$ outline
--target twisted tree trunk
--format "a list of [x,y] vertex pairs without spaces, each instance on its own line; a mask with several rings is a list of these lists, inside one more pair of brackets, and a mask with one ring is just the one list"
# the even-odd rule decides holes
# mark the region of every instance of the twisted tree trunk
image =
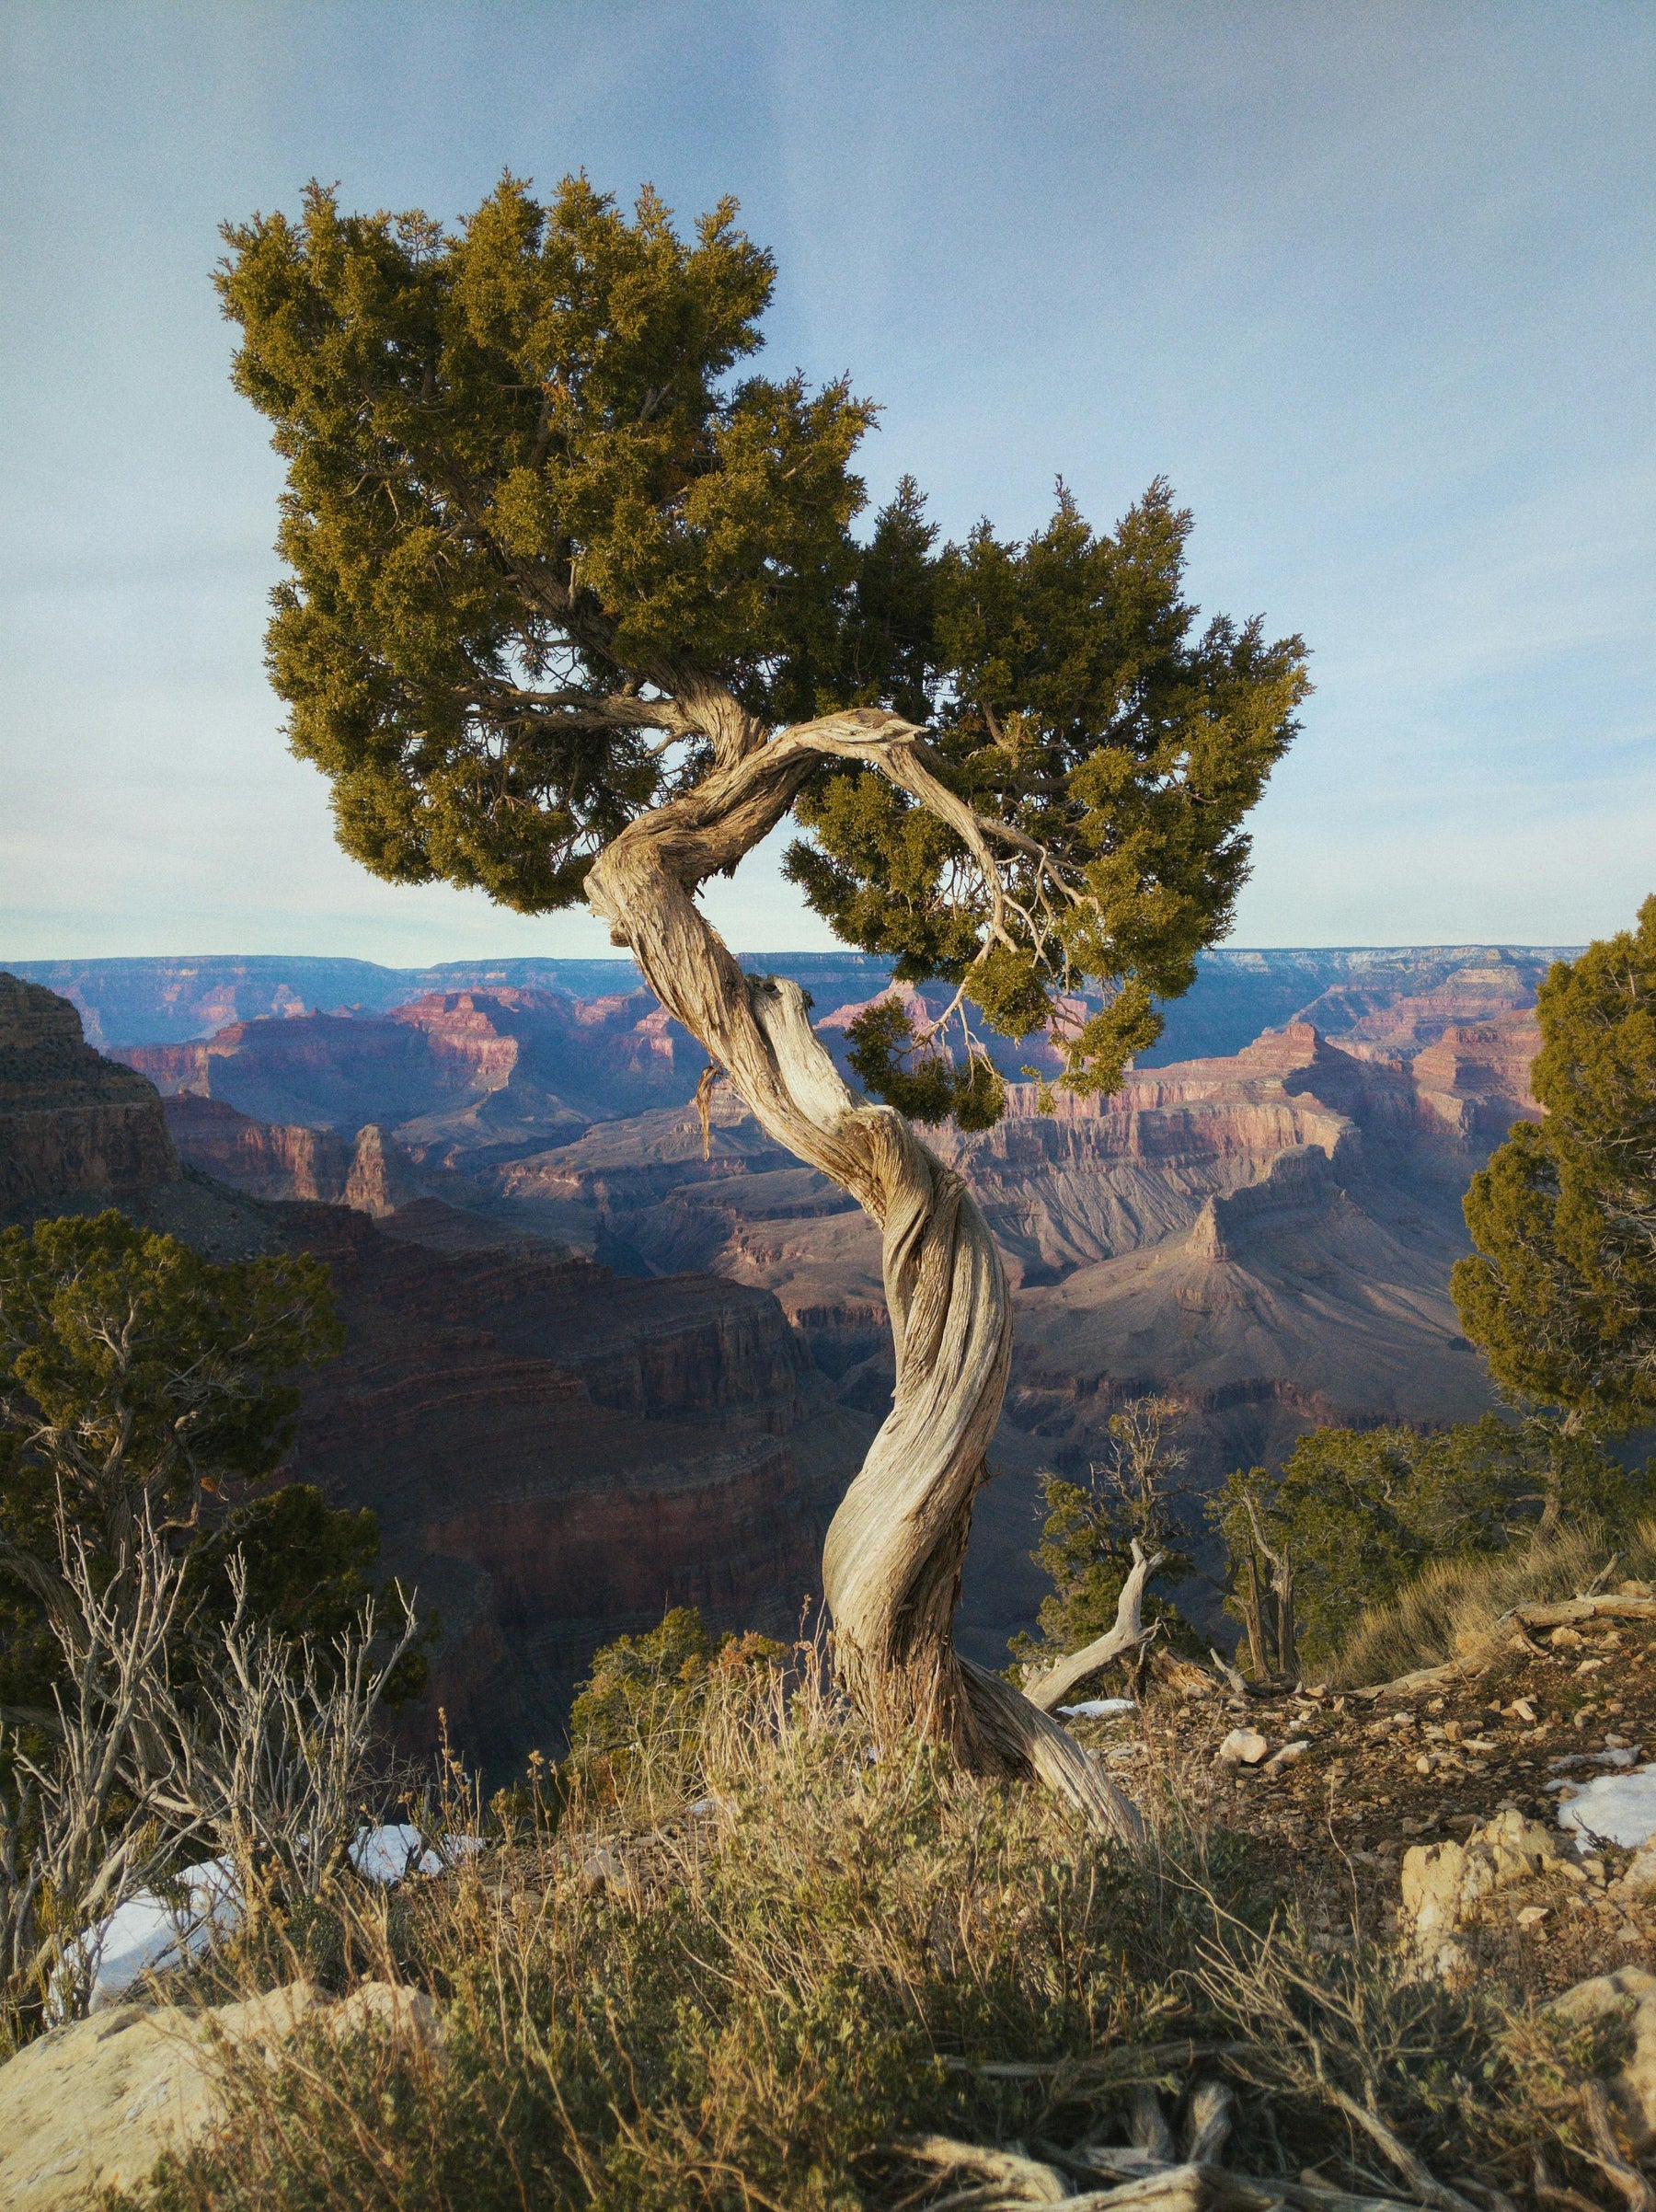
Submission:
[[782,819],[822,755],[861,758],[899,782],[981,850],[977,824],[926,770],[913,727],[878,710],[853,710],[765,739],[757,732],[720,747],[719,764],[690,792],[631,824],[593,863],[587,895],[668,1010],[703,1044],[772,1137],[851,1193],[882,1232],[884,1280],[897,1353],[895,1402],[832,1523],[824,1551],[824,1592],[834,1620],[836,1669],[850,1696],[880,1733],[913,1725],[979,1770],[1034,1773],[1082,1809],[1096,1827],[1138,1841],[1140,1816],[1066,1731],[1005,1681],[960,1658],[951,1641],[974,1494],[987,1478],[986,1451],[999,1417],[1012,1347],[1010,1296],[998,1252],[980,1210],[960,1177],[934,1156],[898,1112],[852,1093],[812,1031],[800,989],[786,980],[746,976],[693,902],[694,887],[712,873],[730,868]]

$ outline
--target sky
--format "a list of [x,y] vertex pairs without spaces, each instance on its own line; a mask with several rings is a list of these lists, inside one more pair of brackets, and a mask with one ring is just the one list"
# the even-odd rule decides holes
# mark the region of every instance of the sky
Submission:
[[[253,952],[349,954],[401,964],[511,952],[591,955],[609,949],[591,916],[517,917],[458,890],[380,884],[333,847],[324,780],[288,755],[260,659],[281,472],[261,421],[227,383],[232,340],[210,285],[220,221],[296,205],[307,178],[338,182],[345,203],[459,217],[509,168],[546,187],[577,167],[627,202],[648,179],[686,222],[730,190],[780,265],[765,365],[851,378],[884,409],[860,464],[876,501],[912,470],[947,533],[1038,528],[1061,474],[1096,525],[1109,525],[1158,474],[1195,513],[1189,588],[1200,605],[1306,637],[1317,690],[1254,822],[1255,860],[1233,944],[1571,943],[1626,926],[1656,881],[1655,7],[1555,0],[750,0],[150,5],[89,0],[0,0],[0,959]],[[776,839],[707,900],[736,950],[808,949],[832,940],[777,873]]]

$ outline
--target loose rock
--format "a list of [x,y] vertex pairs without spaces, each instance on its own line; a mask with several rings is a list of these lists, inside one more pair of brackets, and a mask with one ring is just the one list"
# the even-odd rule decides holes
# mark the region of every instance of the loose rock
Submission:
[[[1549,1829],[1510,1808],[1470,1834],[1464,1845],[1455,1842],[1411,1847],[1403,1856],[1400,1899],[1417,1956],[1433,1971],[1442,1972],[1460,1964],[1459,1947],[1447,1944],[1484,1897],[1495,1891],[1533,1878],[1561,1860],[1558,1838]],[[1445,1946],[1457,1954],[1446,1963],[1441,1955]]]
[[1217,1756],[1221,1761],[1232,1764],[1256,1765],[1265,1758],[1269,1750],[1268,1739],[1252,1729],[1237,1728],[1231,1731],[1220,1745]]

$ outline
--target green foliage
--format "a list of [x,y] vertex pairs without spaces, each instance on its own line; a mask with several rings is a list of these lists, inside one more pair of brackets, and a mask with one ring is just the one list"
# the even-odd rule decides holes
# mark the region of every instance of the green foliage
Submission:
[[[147,1510],[174,1549],[189,1554],[190,1616],[200,1629],[224,1616],[231,1603],[225,1561],[238,1548],[247,1564],[249,1610],[286,1630],[330,1641],[360,1609],[379,1541],[373,1515],[332,1511],[308,1485],[253,1494],[276,1469],[291,1441],[300,1396],[289,1378],[294,1367],[333,1355],[343,1342],[325,1266],[304,1255],[219,1265],[110,1210],[94,1218],[70,1217],[0,1233],[0,1708],[43,1708],[62,1658],[45,1623],[58,1561],[57,1503],[103,1570],[124,1551],[135,1519]],[[422,1680],[423,1658],[411,1653],[398,1687],[406,1696]]]
[[721,202],[686,246],[653,192],[642,193],[630,221],[582,178],[567,178],[546,205],[510,175],[455,234],[420,214],[342,215],[332,193],[313,184],[298,224],[280,214],[227,228],[220,298],[241,332],[236,385],[270,421],[289,472],[279,547],[291,576],[278,590],[268,658],[296,752],[331,778],[340,841],[365,866],[397,881],[451,879],[525,912],[551,910],[578,898],[591,857],[630,818],[667,795],[673,778],[638,719],[593,708],[592,699],[648,684],[673,691],[716,678],[766,717],[810,711],[817,668],[836,662],[842,597],[857,563],[848,527],[864,496],[847,464],[874,411],[840,383],[811,395],[801,381],[731,375],[754,350],[775,276],[771,259],[736,229],[734,202]]
[[1656,902],[1642,905],[1636,929],[1593,944],[1574,963],[1557,963],[1537,994],[1542,1046],[1532,1074],[1532,1090],[1547,1114],[1539,1124],[1520,1124],[1469,1188],[1465,1212],[1477,1253],[1455,1267],[1452,1288],[1466,1332],[1483,1351],[1497,1381],[1514,1394],[1562,1409],[1578,1422],[1616,1434],[1656,1412]]
[[1147,1552],[1165,1552],[1165,1563],[1146,1585],[1142,1613],[1144,1623],[1159,1623],[1164,1640],[1175,1648],[1200,1653],[1202,1642],[1166,1592],[1194,1573],[1170,1508],[1183,1493],[1176,1480],[1185,1458],[1168,1441],[1180,1411],[1172,1400],[1152,1399],[1138,1400],[1110,1419],[1110,1455],[1091,1469],[1087,1484],[1073,1483],[1049,1472],[1041,1479],[1047,1513],[1035,1559],[1053,1585],[1039,1610],[1040,1641],[1019,1632],[1008,1644],[1015,1662],[1040,1668],[1087,1645],[1111,1627],[1133,1562],[1132,1545],[1135,1538]]
[[926,687],[938,772],[980,814],[1006,824],[1063,868],[1075,897],[1042,888],[1033,849],[1016,848],[1007,945],[988,945],[988,904],[957,835],[871,771],[852,766],[823,769],[797,811],[812,835],[790,850],[788,872],[843,939],[895,960],[898,979],[960,981],[992,1028],[1013,1037],[1052,1023],[1058,997],[1087,976],[1104,985],[1104,1008],[1063,1035],[1068,1084],[1084,1091],[1113,1089],[1128,1058],[1153,1043],[1163,1026],[1153,1003],[1190,987],[1197,952],[1226,933],[1248,864],[1242,822],[1296,728],[1293,714],[1308,689],[1300,639],[1266,643],[1261,625],[1214,618],[1201,632],[1181,588],[1190,519],[1158,480],[1111,535],[1094,535],[1062,485],[1053,521],[1021,545],[999,540],[984,524],[964,544],[937,549],[920,525],[918,494],[907,485],[886,542],[906,617],[904,677]]
[[897,998],[882,998],[868,1007],[848,1024],[849,1063],[865,1086],[910,1119],[931,1124],[951,1120],[966,1131],[994,1126],[1005,1109],[1005,1084],[992,1064],[979,1053],[969,1053],[964,1067],[939,1047],[923,1047],[914,1058],[916,1038],[911,1015]]
[[1313,1669],[1327,1666],[1366,1608],[1388,1605],[1424,1569],[1435,1561],[1494,1555],[1535,1535],[1544,1521],[1591,1519],[1611,1529],[1629,1527],[1652,1503],[1650,1470],[1632,1476],[1590,1438],[1537,1420],[1516,1426],[1492,1414],[1443,1431],[1318,1429],[1300,1439],[1278,1479],[1257,1469],[1232,1475],[1212,1509],[1230,1554],[1233,1587],[1229,1608],[1248,1626],[1248,1580],[1253,1527],[1290,1565],[1300,1654]]
[[[235,1603],[228,1563],[238,1556],[246,1572],[245,1604],[247,1617],[268,1625],[293,1644],[308,1638],[328,1679],[328,1655],[340,1637],[362,1619],[365,1602],[379,1593],[372,1573],[382,1549],[377,1518],[370,1509],[331,1508],[315,1485],[291,1482],[238,1505],[190,1546],[185,1577],[185,1607],[196,1635],[229,1619]],[[419,1639],[396,1665],[384,1695],[392,1707],[421,1696],[429,1680],[429,1655],[442,1627],[434,1607],[421,1611]],[[400,1585],[390,1588],[394,1607]]]
[[[1053,1022],[1060,996],[1092,976],[1106,1003],[1064,1039],[1073,1084],[1108,1089],[1161,1029],[1154,1002],[1190,986],[1197,951],[1225,933],[1248,865],[1242,821],[1293,734],[1306,685],[1303,645],[1219,616],[1202,628],[1181,589],[1190,519],[1158,480],[1112,534],[1094,535],[1061,485],[1053,521],[1022,544],[979,526],[963,545],[941,545],[908,478],[860,542],[852,531],[865,497],[850,461],[876,410],[838,382],[820,391],[748,373],[775,272],[723,201],[685,242],[649,190],[628,216],[581,178],[567,178],[546,204],[511,176],[454,232],[420,213],[348,215],[316,184],[297,222],[278,213],[227,229],[219,295],[240,332],[236,385],[270,420],[288,472],[268,661],[295,751],[330,778],[339,840],[363,865],[397,882],[447,879],[532,913],[577,899],[593,856],[633,818],[698,784],[710,766],[709,712],[730,701],[771,726],[846,706],[881,706],[929,728],[932,765],[947,787],[994,824],[1009,900],[996,930],[982,870],[955,832],[871,768],[825,766],[801,798],[789,872],[845,940],[896,958],[900,978],[960,980],[986,1022],[1015,1036]],[[869,1081],[893,1100],[983,1125],[999,1112],[1000,1086],[974,1054],[954,1079],[868,1037]]]
[[1340,1647],[1330,1673],[1341,1687],[1386,1682],[1420,1668],[1486,1655],[1511,1641],[1511,1610],[1517,1606],[1567,1600],[1619,1577],[1649,1582],[1656,1578],[1656,1520],[1645,1517],[1611,1528],[1590,1517],[1503,1550],[1434,1561],[1404,1584],[1392,1602],[1368,1607]]
[[299,1392],[280,1379],[287,1369],[336,1353],[342,1342],[323,1263],[305,1256],[221,1265],[207,1262],[173,1238],[141,1229],[113,1209],[94,1218],[72,1217],[0,1232],[0,1431],[6,1439],[8,1497],[17,1478],[35,1493],[48,1473],[87,1497],[139,1484],[169,1517],[194,1518],[204,1497],[230,1483],[255,1480],[271,1472],[291,1441]]

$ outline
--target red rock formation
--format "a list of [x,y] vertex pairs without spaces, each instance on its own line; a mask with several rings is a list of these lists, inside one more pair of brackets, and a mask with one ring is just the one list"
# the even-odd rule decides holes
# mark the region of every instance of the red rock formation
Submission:
[[0,972],[0,1215],[23,1210],[50,1195],[91,1192],[118,1196],[177,1177],[179,1166],[155,1088],[139,1075],[102,1058],[83,1042],[80,1015],[71,1004],[41,987]]
[[475,1153],[504,1158],[575,1135],[592,1119],[690,1097],[706,1058],[645,992],[583,1003],[558,993],[503,987],[425,995],[386,1015],[318,1014],[241,1022],[191,1043],[124,1047],[120,1057],[150,1077],[165,1093],[206,1095],[273,1124],[357,1130],[372,1121],[389,1130],[423,1163],[455,1165]]
[[377,1123],[369,1123],[358,1132],[341,1194],[342,1204],[377,1218],[389,1215],[400,1205],[415,1198],[419,1188],[406,1156]]
[[[533,1744],[556,1748],[570,1690],[598,1644],[654,1624],[669,1604],[699,1604],[717,1625],[787,1631],[817,1581],[822,1532],[867,1443],[868,1424],[834,1403],[772,1297],[716,1277],[620,1278],[564,1248],[512,1235],[427,1199],[387,1215],[383,1231],[362,1213],[325,1204],[266,1204],[198,1170],[180,1176],[158,1097],[147,1081],[85,1047],[75,1009],[43,991],[0,977],[0,1192],[28,1215],[117,1195],[134,1216],[222,1260],[303,1248],[329,1262],[350,1341],[343,1359],[307,1375],[290,1478],[317,1480],[337,1502],[373,1507],[380,1520],[385,1570],[404,1576],[443,1617],[431,1701],[412,1726],[431,1731],[441,1703],[461,1745],[503,1778]],[[351,1149],[329,1131],[263,1125],[211,1098],[173,1099],[171,1114],[201,1155],[248,1182],[340,1175],[351,1197],[378,1210],[397,1198],[398,1156],[377,1125],[364,1126]]]
[[1534,1016],[1520,1012],[1488,1022],[1446,1027],[1438,1042],[1413,1055],[1409,1071],[1422,1102],[1448,1128],[1460,1135],[1501,1138],[1515,1120],[1538,1118],[1539,1112],[1529,1091],[1530,1074],[1542,1040]]
[[1543,964],[1533,959],[1521,962],[1498,950],[1475,956],[1428,990],[1399,995],[1394,990],[1345,987],[1326,993],[1303,1011],[1326,1031],[1407,1053],[1438,1042],[1449,1028],[1500,1020],[1502,1017],[1534,1008],[1535,985]]
[[164,1101],[167,1120],[183,1162],[236,1189],[265,1199],[339,1204],[378,1218],[418,1196],[419,1183],[407,1155],[377,1123],[365,1124],[350,1142],[333,1129],[262,1123],[217,1100],[182,1092]]
[[178,1092],[165,1100],[166,1119],[183,1162],[236,1188],[263,1198],[334,1203],[341,1198],[351,1166],[351,1149],[334,1130],[261,1123],[221,1100],[190,1092]]
[[125,1048],[118,1057],[150,1077],[165,1095],[190,1093],[219,1099],[272,1124],[357,1129],[374,1118],[394,1121],[464,1093],[465,1080],[435,1065],[428,1043],[418,1030],[388,1019],[312,1014],[235,1023],[208,1039],[186,1044]]

